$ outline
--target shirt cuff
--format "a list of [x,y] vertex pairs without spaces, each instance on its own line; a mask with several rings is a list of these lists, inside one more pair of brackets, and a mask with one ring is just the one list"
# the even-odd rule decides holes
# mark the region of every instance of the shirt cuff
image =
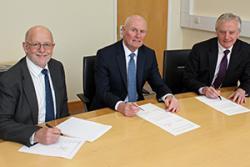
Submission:
[[165,95],[160,99],[164,102],[166,98],[170,96],[175,96],[173,94],[169,93]]
[[118,101],[115,106],[115,110],[118,111],[117,109],[118,109],[119,104],[123,102],[124,101]]
[[34,138],[35,134],[35,131],[30,138],[30,144],[32,145],[36,144],[36,142]]
[[202,87],[198,89],[199,94],[203,95],[204,94],[203,91],[204,87]]

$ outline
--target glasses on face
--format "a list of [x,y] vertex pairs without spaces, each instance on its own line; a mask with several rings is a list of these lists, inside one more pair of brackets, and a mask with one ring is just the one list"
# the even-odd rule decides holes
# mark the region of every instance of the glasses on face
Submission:
[[37,43],[39,42],[34,43],[26,42],[29,46],[35,49],[40,49],[42,47],[45,49],[52,49],[50,48],[54,47],[55,44],[53,43],[45,43],[41,44],[43,43]]

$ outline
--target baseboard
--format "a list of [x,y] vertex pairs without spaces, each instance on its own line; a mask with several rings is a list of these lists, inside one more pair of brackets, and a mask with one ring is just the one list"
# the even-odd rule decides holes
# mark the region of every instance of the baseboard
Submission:
[[83,102],[79,100],[80,101],[74,101],[68,102],[68,106],[70,115],[78,114],[79,113],[83,113],[84,112],[83,109],[84,111],[83,106]]

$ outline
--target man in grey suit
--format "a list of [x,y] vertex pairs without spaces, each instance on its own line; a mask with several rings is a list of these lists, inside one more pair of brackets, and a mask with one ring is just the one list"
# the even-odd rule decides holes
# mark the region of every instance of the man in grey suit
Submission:
[[145,83],[147,81],[156,93],[158,98],[164,102],[168,111],[175,112],[177,111],[179,106],[176,98],[172,95],[170,90],[161,78],[159,72],[154,50],[151,49],[144,45],[143,42],[147,32],[147,23],[143,17],[136,15],[132,15],[126,19],[125,23],[122,30],[123,39],[111,45],[97,51],[95,80],[96,82],[96,94],[92,102],[93,109],[104,107],[109,107],[118,111],[127,116],[133,116],[140,110],[135,102],[139,100],[143,100],[142,90]]
[[[217,37],[199,43],[194,45],[190,54],[184,74],[184,82],[188,89],[204,95],[210,98],[218,98],[220,94],[219,88],[222,87],[237,86],[236,90],[228,98],[235,102],[240,104],[245,102],[245,98],[250,92],[250,46],[249,44],[238,39],[240,34],[241,26],[241,21],[240,17],[235,15],[231,13],[225,13],[220,16],[217,20],[215,29],[216,31]],[[238,80],[240,83],[238,86]]]
[[[26,54],[27,55],[1,76],[0,83],[0,138],[6,140],[18,142],[28,146],[36,143],[49,144],[55,143],[59,139],[60,131],[58,128],[39,127],[37,124],[54,119],[64,117],[68,115],[67,98],[64,69],[60,62],[51,58],[55,44],[51,33],[45,26],[34,26],[27,31],[25,38],[25,42],[23,42],[23,48]],[[41,72],[46,70],[46,78],[44,73]]]

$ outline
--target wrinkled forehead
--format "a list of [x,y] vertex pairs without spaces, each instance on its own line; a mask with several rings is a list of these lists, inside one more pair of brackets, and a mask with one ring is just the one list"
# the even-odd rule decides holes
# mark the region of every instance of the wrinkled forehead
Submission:
[[141,30],[145,30],[146,32],[147,28],[147,24],[145,20],[146,19],[144,19],[141,17],[132,17],[125,22],[125,27],[128,28],[136,28]]
[[29,41],[36,41],[40,42],[38,41],[47,42],[53,42],[53,38],[52,34],[48,29],[41,27],[35,27],[33,28],[32,28],[28,31],[27,32],[25,37],[26,39],[24,40]]
[[216,30],[219,31],[240,31],[240,23],[238,21],[234,20],[222,20],[218,22],[217,25]]

